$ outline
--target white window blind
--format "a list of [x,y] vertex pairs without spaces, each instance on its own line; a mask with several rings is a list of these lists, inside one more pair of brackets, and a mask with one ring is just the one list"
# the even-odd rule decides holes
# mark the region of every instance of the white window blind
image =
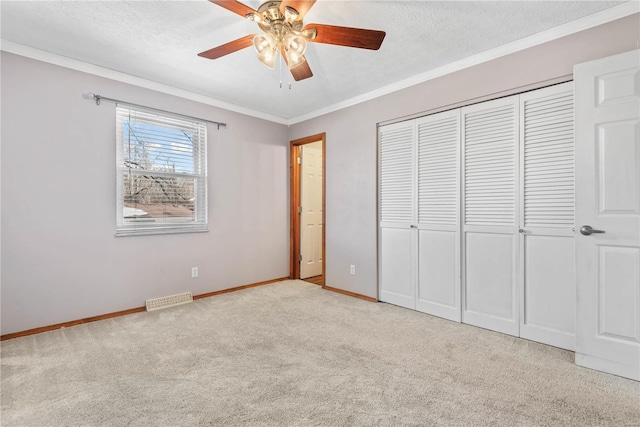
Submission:
[[121,236],[145,234],[158,234],[207,231],[207,173],[206,154],[207,136],[205,123],[139,109],[134,109],[118,105],[116,109],[117,169],[117,226],[116,235]]

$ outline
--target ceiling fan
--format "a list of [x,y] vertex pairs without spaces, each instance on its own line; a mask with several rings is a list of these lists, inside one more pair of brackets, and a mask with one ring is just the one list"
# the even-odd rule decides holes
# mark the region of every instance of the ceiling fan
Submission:
[[236,0],[208,0],[213,3],[257,23],[264,34],[252,34],[200,53],[199,56],[210,59],[216,59],[253,45],[258,54],[258,59],[269,68],[274,68],[278,53],[282,55],[296,82],[314,76],[304,55],[307,42],[321,43],[375,50],[379,49],[386,34],[382,31],[318,24],[303,24],[303,18],[317,0],[277,0],[264,2],[257,11]]

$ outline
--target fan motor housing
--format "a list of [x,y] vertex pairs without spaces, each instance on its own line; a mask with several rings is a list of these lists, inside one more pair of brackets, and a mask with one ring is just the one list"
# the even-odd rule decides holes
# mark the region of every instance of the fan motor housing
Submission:
[[265,32],[272,32],[274,24],[279,24],[284,27],[289,27],[289,31],[301,31],[303,24],[301,19],[293,22],[285,22],[285,17],[280,11],[280,7],[281,1],[277,0],[275,1],[269,1],[264,3],[258,8],[258,12],[262,15],[264,21],[258,22],[259,27]]

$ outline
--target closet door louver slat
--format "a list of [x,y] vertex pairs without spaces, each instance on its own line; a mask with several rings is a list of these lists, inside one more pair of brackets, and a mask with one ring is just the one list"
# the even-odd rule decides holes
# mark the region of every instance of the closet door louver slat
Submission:
[[[572,227],[574,222],[574,153],[573,96],[570,92],[558,95],[552,95],[544,98],[527,100],[523,104],[524,121],[523,125],[524,145],[523,161],[524,173],[523,191],[524,197],[524,227]],[[539,142],[544,134],[544,143]]]
[[413,143],[414,133],[414,127],[412,123],[407,124],[401,123],[399,125],[387,126],[380,128],[379,136],[380,149],[379,153],[380,169],[380,222],[411,224],[413,218],[414,205],[413,178],[413,155],[414,147]]
[[459,117],[450,114],[438,120],[419,123],[417,131],[418,137],[418,220],[419,224],[427,224],[456,225],[458,205],[457,199],[458,187],[458,161]]
[[[499,225],[510,226],[515,224],[515,151],[516,135],[514,123],[516,119],[514,105],[505,105],[487,111],[471,112],[465,115],[465,196],[465,225]],[[481,203],[473,202],[482,199]]]

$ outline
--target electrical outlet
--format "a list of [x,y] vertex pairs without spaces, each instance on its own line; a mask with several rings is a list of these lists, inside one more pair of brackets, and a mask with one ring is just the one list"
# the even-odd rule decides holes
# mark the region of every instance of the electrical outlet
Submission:
[[350,265],[350,273],[351,275],[355,275],[356,273],[355,269],[355,265]]
[[192,278],[194,278],[198,277],[198,267],[192,267],[191,274],[192,274]]

